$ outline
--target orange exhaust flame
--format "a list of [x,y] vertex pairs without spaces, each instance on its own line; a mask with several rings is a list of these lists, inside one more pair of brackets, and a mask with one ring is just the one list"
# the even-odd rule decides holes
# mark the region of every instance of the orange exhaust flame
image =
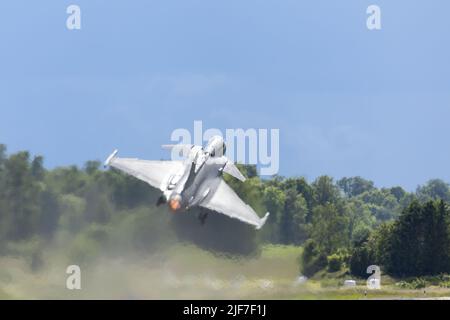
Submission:
[[170,209],[171,209],[171,211],[175,212],[179,210],[181,208],[181,204],[179,200],[177,199],[171,199],[168,204]]

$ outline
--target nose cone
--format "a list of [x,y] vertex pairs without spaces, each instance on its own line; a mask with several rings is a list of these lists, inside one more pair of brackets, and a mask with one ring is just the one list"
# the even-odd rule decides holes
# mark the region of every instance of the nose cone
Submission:
[[171,198],[168,203],[169,207],[172,212],[176,212],[180,210],[181,208],[181,197],[180,195],[176,195],[172,197]]

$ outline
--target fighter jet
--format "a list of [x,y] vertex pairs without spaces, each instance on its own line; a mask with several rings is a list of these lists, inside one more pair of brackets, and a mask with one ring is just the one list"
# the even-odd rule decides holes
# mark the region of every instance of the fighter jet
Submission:
[[105,167],[110,166],[137,178],[162,191],[162,195],[155,204],[160,205],[166,203],[172,212],[185,212],[192,208],[197,207],[204,208],[200,211],[199,218],[203,225],[210,209],[211,210],[239,220],[260,229],[265,223],[269,215],[267,212],[264,217],[260,218],[251,207],[242,201],[239,197],[226,183],[223,179],[223,173],[228,174],[241,181],[245,181],[246,179],[231,160],[225,156],[226,144],[221,136],[215,136],[210,139],[205,147],[194,145],[162,145],[173,152],[179,152],[184,160],[151,161],[134,158],[118,158],[116,149],[105,161]]

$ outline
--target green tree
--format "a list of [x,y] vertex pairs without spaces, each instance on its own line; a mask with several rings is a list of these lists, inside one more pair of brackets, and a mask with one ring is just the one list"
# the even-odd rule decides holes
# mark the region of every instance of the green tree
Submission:
[[397,186],[389,189],[389,192],[399,201],[407,195],[407,193],[402,187],[398,186]]
[[392,265],[393,245],[396,228],[396,223],[391,221],[383,223],[375,230],[371,234],[369,238],[368,245],[370,249],[371,254],[373,258],[372,264],[382,265],[386,270],[393,270]]
[[376,223],[376,218],[372,213],[369,206],[357,198],[353,198],[347,202],[348,222],[348,226],[349,236],[352,241],[357,243],[362,241],[366,239]]
[[293,215],[293,240],[292,238],[293,243],[298,245],[303,243],[309,237],[310,223],[307,222],[307,218],[309,213],[309,208],[308,210],[307,202],[302,194],[296,194],[292,207]]
[[4,144],[0,144],[0,169],[1,171],[7,158],[6,153],[7,148],[6,147]]
[[314,208],[313,213],[313,217],[311,235],[323,253],[327,255],[331,254],[337,249],[346,246],[348,242],[348,221],[338,210],[334,204],[328,203],[325,205],[320,205]]
[[336,185],[334,185],[332,178],[328,176],[322,176],[313,181],[312,185],[314,192],[315,200],[318,205],[325,205],[328,203],[336,203],[340,199],[339,190]]
[[286,199],[286,194],[285,196],[284,192],[273,186],[269,186],[264,189],[264,203],[267,209],[271,214],[270,219],[273,222],[277,221],[277,218],[281,213],[283,211]]
[[237,167],[242,174],[246,177],[249,178],[253,178],[258,176],[257,174],[257,170],[256,165],[237,164]]
[[399,219],[394,225],[390,241],[390,262],[388,265],[388,271],[395,275],[402,276],[416,276],[436,274],[444,272],[448,272],[450,266],[449,249],[448,211],[443,201],[435,202],[429,201],[421,205],[418,201],[413,201],[408,208],[403,211]]
[[449,249],[450,249],[448,223],[448,211],[446,205],[441,199],[437,203],[429,202],[424,205],[424,238],[423,261],[424,274],[434,275],[444,272],[448,272],[450,268]]
[[337,184],[345,194],[346,196],[351,197],[357,196],[365,192],[370,191],[374,189],[374,183],[371,181],[362,178],[358,176],[356,177],[351,177],[349,178],[345,177],[337,181]]
[[47,183],[51,185],[55,190],[59,190],[60,193],[65,194],[72,194],[81,195],[88,182],[88,177],[76,166],[71,166],[66,168],[57,168],[51,171],[46,177]]
[[363,277],[367,276],[366,270],[367,272],[367,267],[373,264],[373,259],[367,246],[365,244],[354,249],[352,254],[350,258],[349,265],[350,273],[356,276]]
[[418,202],[413,202],[401,215],[395,226],[394,236],[392,238],[392,246],[391,259],[392,261],[391,272],[397,275],[404,276],[413,276],[421,273],[422,266],[421,255],[423,251],[424,234],[423,233],[423,209]]
[[274,186],[267,186],[264,190],[264,202],[265,206],[270,213],[268,226],[270,230],[265,230],[266,238],[272,242],[277,243],[280,239],[279,228],[278,221],[279,223],[279,218],[283,212],[284,207],[286,199],[286,196],[284,192]]
[[439,179],[433,179],[429,181],[423,186],[419,186],[416,192],[418,197],[420,201],[424,202],[430,200],[434,200],[441,199],[447,202],[450,202],[450,191],[449,184]]
[[84,166],[84,170],[88,175],[92,175],[96,173],[99,169],[101,165],[102,164],[98,161],[87,161]]
[[5,199],[2,225],[3,233],[7,238],[15,240],[24,239],[30,236],[33,232],[34,226],[33,221],[38,215],[38,202],[40,190],[33,180],[31,173],[28,152],[19,152],[9,157],[4,164],[4,184],[6,188],[3,193]]
[[45,172],[45,170],[43,164],[43,157],[41,156],[35,156],[31,163],[31,173],[34,179],[39,181],[43,180]]
[[300,269],[301,273],[302,273],[308,277],[310,277],[327,266],[328,261],[326,255],[320,251],[320,248],[314,240],[310,239],[305,243],[304,249],[301,255],[300,260]]
[[301,194],[297,194],[297,190],[293,188],[286,191],[285,196],[284,207],[281,213],[279,224],[280,232],[280,242],[284,244],[299,244],[306,240],[306,228],[305,223],[308,210],[307,208],[306,201]]
[[371,210],[372,214],[380,221],[386,221],[397,217],[399,212],[399,204],[395,196],[391,194],[389,190],[385,189],[381,190],[377,189],[372,189],[374,190],[364,192],[356,198],[368,205],[367,207]]

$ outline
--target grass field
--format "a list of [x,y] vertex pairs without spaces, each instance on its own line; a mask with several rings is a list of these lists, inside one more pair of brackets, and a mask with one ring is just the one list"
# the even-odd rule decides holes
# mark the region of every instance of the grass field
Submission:
[[53,257],[48,257],[44,266],[37,272],[32,272],[26,260],[15,257],[0,257],[0,299],[180,299],[391,299],[434,298],[450,296],[450,289],[434,286],[415,290],[398,288],[395,280],[388,277],[382,277],[382,290],[367,290],[363,279],[359,280],[357,287],[345,289],[342,285],[347,276],[342,273],[310,280],[300,284],[295,281],[299,277],[298,260],[302,248],[290,246],[265,246],[259,256],[252,258],[240,258],[215,255],[191,245],[185,246],[179,245],[160,253],[143,257],[131,255],[117,258],[100,258],[82,267],[82,290],[67,290],[65,284],[67,275],[64,262]]

